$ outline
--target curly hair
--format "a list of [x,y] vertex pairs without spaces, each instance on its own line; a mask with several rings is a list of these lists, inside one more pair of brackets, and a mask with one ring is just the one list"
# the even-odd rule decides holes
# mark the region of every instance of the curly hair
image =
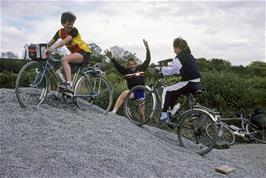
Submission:
[[76,17],[72,12],[66,11],[68,12],[63,12],[61,16],[61,23],[64,24],[68,21],[71,22],[75,22],[76,18]]

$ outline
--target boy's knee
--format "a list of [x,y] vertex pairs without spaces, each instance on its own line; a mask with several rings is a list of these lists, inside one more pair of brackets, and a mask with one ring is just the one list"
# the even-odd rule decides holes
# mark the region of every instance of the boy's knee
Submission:
[[61,60],[61,62],[62,64],[67,63],[69,62],[67,60],[64,56]]
[[128,93],[127,89],[125,92],[124,90],[121,94],[124,99],[127,95]]
[[125,90],[124,92],[123,90],[123,94],[126,96],[128,94],[129,90]]

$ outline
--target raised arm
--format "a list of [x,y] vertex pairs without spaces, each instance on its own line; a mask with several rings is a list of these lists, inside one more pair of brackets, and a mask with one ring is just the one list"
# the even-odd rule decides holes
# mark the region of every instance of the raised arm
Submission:
[[151,60],[150,50],[148,44],[148,42],[144,39],[143,38],[143,42],[146,49],[146,59],[142,65],[140,67],[141,70],[145,71],[148,67]]
[[127,73],[127,69],[118,63],[112,56],[112,55],[111,51],[107,50],[105,50],[106,55],[109,57],[112,63],[117,70],[117,71],[123,75],[126,75]]

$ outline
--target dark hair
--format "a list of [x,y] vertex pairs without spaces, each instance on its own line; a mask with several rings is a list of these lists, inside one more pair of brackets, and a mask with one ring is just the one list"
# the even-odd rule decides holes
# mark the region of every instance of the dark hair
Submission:
[[173,43],[173,47],[176,48],[178,47],[182,50],[189,48],[189,47],[186,41],[180,37],[175,39],[174,39]]
[[136,59],[132,58],[129,58],[127,61],[127,65],[129,65],[129,62],[135,62],[137,65]]
[[68,11],[67,12],[63,12],[61,16],[61,23],[64,24],[68,21],[71,22],[75,22],[76,18],[76,16],[72,13]]

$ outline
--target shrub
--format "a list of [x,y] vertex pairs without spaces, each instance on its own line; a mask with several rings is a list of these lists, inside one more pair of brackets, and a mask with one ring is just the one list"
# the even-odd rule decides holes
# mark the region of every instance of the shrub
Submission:
[[18,74],[6,72],[4,73],[0,73],[0,88],[13,88],[15,87],[15,83],[17,75]]
[[212,73],[210,72],[202,73],[202,89],[206,91],[203,94],[201,98],[201,102],[207,106],[216,108],[220,111],[228,111],[247,110],[254,107],[255,103],[255,97],[251,92],[246,85],[244,81],[245,79],[237,75],[230,73],[222,73],[216,72]]
[[24,64],[28,62],[28,60],[11,59],[0,59],[0,72],[5,72],[18,73],[20,69],[21,69]]

